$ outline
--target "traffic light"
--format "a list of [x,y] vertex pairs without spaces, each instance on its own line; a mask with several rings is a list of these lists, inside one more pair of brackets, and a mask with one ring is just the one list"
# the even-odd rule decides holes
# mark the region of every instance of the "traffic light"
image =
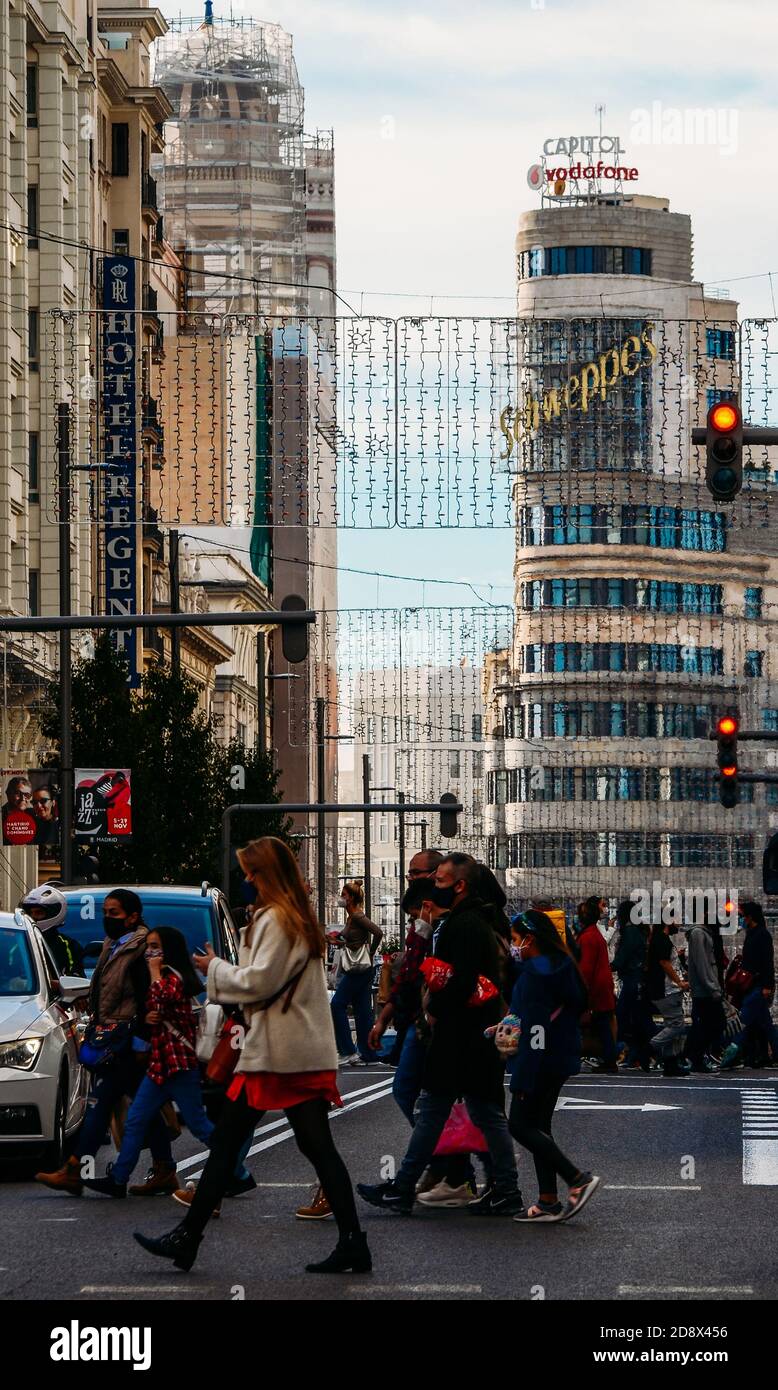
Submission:
[[743,480],[742,454],[743,450],[743,423],[739,405],[734,401],[721,401],[711,407],[708,413],[706,428],[706,482],[708,489],[715,500],[722,502],[732,501],[742,488]]
[[[308,653],[308,623],[296,623],[282,626],[282,651],[285,658],[290,664],[298,664],[306,660]],[[299,595],[292,594],[283,599],[280,606],[281,611],[305,611],[307,607],[306,601]]]
[[440,832],[442,836],[450,838],[458,834],[458,811],[449,808],[457,805],[457,797],[452,793],[442,793],[440,800]]
[[737,737],[739,726],[739,718],[734,714],[725,714],[718,719],[716,728],[718,747],[717,761],[719,769],[719,795],[721,804],[728,809],[734,808],[739,802],[739,795],[737,757]]

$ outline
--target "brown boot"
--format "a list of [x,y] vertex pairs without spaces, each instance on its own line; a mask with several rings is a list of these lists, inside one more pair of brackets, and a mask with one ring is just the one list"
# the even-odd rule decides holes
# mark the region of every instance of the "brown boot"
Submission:
[[[177,1189],[172,1194],[175,1201],[186,1207],[191,1206],[196,1190],[195,1184],[191,1182],[183,1189]],[[213,1218],[218,1218],[221,1213],[221,1202],[214,1209],[212,1213]]]
[[176,1191],[178,1184],[176,1168],[175,1164],[165,1162],[155,1161],[150,1169],[144,1183],[130,1186],[128,1190],[130,1195],[142,1197],[152,1197],[158,1195],[170,1195]]
[[45,1185],[53,1190],[60,1191],[72,1196],[78,1197],[82,1196],[83,1186],[80,1171],[80,1159],[72,1155],[60,1169],[50,1173],[39,1172],[35,1174],[35,1180]]
[[325,1219],[333,1215],[332,1210],[324,1194],[323,1190],[320,1185],[315,1191],[309,1205],[300,1207],[296,1213],[296,1219],[313,1220]]

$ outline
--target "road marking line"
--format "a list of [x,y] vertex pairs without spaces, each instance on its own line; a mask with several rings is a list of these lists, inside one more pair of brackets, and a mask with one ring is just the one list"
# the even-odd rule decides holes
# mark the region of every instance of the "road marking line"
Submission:
[[299,1188],[310,1189],[314,1185],[310,1182],[257,1182],[257,1188]]
[[50,1223],[75,1222],[79,1219],[75,1217],[63,1217],[61,1218],[39,1218],[44,1223]]
[[744,1185],[769,1186],[778,1186],[778,1097],[775,1092],[765,1091],[758,1097],[741,1095],[742,1117],[742,1181]]
[[[177,1162],[177,1168],[182,1171],[197,1165],[208,1158],[208,1149],[189,1156]],[[342,1098],[347,1102],[350,1097],[363,1095],[369,1092],[377,1091],[393,1079],[386,1076],[380,1082],[343,1094]],[[289,1124],[285,1115],[278,1119],[258,1126],[254,1132],[254,1137],[282,1127]],[[254,1147],[248,1153],[254,1153],[260,1150]],[[348,1103],[343,1109],[350,1109]],[[340,1109],[331,1113],[341,1113]]]
[[753,1286],[672,1286],[652,1285],[648,1286],[618,1285],[618,1295],[635,1293],[678,1294],[754,1294]]
[[[248,1151],[247,1158],[266,1150],[294,1136],[291,1128],[286,1128],[281,1132],[251,1147]],[[366,1096],[331,1112],[331,1119],[391,1094],[391,1084],[387,1089],[371,1095]],[[188,1166],[208,1157],[207,1151],[186,1162]],[[266,1128],[273,1128],[289,1124],[285,1117]],[[196,1181],[202,1174],[202,1168],[196,1173],[190,1174],[190,1179]],[[312,1184],[300,1184],[309,1188]],[[359,1091],[350,1093],[360,1095]],[[261,1129],[254,1132],[260,1133]]]
[[347,1292],[352,1293],[368,1292],[373,1293],[390,1293],[404,1292],[421,1294],[436,1293],[482,1293],[482,1285],[466,1284],[393,1284],[380,1285],[371,1283],[367,1284],[358,1284],[347,1286]]
[[[112,1293],[127,1295],[145,1292],[154,1293],[179,1293],[191,1297],[191,1287],[185,1280],[178,1284],[163,1284],[134,1286],[126,1285],[89,1285],[81,1287],[80,1292],[89,1294]],[[214,1289],[218,1286],[206,1286],[198,1285],[198,1295],[210,1289]]]
[[701,1185],[695,1185],[685,1183],[678,1185],[666,1185],[630,1184],[621,1185],[609,1184],[604,1184],[604,1188],[608,1190],[666,1191],[670,1192],[683,1191],[702,1191]]

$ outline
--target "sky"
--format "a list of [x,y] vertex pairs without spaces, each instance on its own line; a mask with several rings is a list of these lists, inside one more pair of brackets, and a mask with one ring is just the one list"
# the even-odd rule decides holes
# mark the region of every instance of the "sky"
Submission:
[[[640,175],[634,191],[670,198],[670,208],[692,215],[695,278],[729,291],[741,304],[741,317],[775,316],[778,290],[777,187],[773,172],[778,141],[778,5],[768,0],[659,0],[631,7],[618,0],[481,0],[478,6],[456,0],[409,4],[404,0],[232,0],[232,13],[280,24],[291,33],[306,104],[306,130],[335,130],[338,290],[356,312],[391,316],[433,314],[508,315],[515,304],[514,242],[519,214],[539,204],[525,177],[547,137],[597,133],[596,105],[604,104],[603,131],[618,136]],[[477,603],[511,601],[512,536],[510,531],[340,532],[339,603],[343,606]],[[428,585],[350,574],[345,567],[424,577]],[[709,111],[702,143],[694,112]],[[215,17],[228,17],[229,5],[215,0]],[[180,11],[163,3],[168,18]]]

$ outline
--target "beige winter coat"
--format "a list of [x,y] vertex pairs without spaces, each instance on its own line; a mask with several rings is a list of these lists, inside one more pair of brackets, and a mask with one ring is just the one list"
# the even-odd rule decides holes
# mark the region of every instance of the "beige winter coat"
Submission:
[[299,981],[288,1011],[283,1013],[284,997],[264,1011],[255,1006],[274,994],[300,969],[306,959],[307,947],[301,939],[291,944],[273,908],[257,913],[251,925],[240,932],[239,966],[218,958],[211,960],[207,977],[208,998],[214,1002],[240,1004],[246,1023],[246,1034],[236,1070],[240,1072],[267,1072],[283,1074],[310,1071],[336,1070],[338,1060],[322,960],[311,959]]

